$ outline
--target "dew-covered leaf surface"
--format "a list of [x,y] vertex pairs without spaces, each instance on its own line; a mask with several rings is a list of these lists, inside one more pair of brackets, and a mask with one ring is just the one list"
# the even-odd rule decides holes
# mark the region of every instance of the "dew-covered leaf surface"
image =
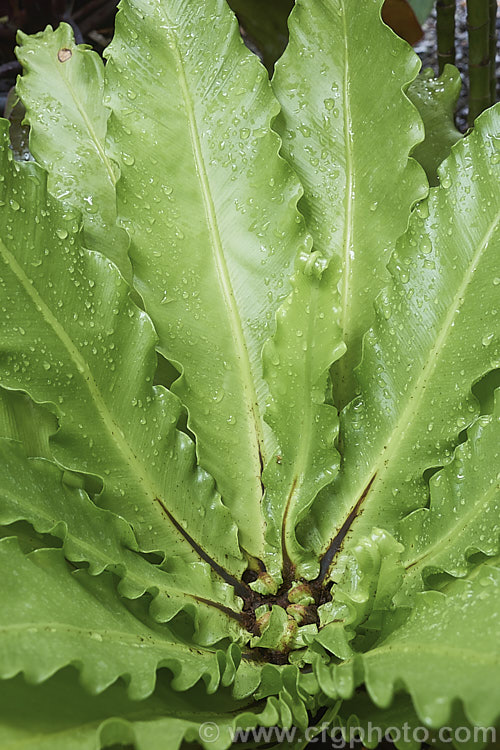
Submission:
[[[16,90],[27,110],[33,163],[15,162],[6,121],[0,125],[0,633],[0,744],[3,750],[93,750],[121,746],[142,750],[235,747],[235,728],[297,728],[290,747],[305,750],[307,725],[424,726],[434,739],[440,727],[492,726],[500,720],[499,503],[500,108],[491,108],[457,144],[449,113],[459,80],[449,69],[443,78],[417,77],[417,57],[380,21],[381,0],[298,0],[290,17],[290,42],[271,81],[258,58],[243,45],[235,16],[223,0],[122,0],[106,63],[74,40],[69,26],[19,38],[23,73]],[[247,746],[267,747],[279,737],[259,734]],[[414,738],[397,746],[418,750]],[[430,189],[419,160],[436,186]],[[482,750],[481,738],[466,747]]]

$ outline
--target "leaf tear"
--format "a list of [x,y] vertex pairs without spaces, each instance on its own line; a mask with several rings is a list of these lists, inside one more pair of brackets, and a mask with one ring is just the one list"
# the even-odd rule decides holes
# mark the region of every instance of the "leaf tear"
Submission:
[[68,61],[72,56],[73,54],[71,50],[67,48],[61,48],[58,52],[57,56],[59,61],[59,62],[63,63]]

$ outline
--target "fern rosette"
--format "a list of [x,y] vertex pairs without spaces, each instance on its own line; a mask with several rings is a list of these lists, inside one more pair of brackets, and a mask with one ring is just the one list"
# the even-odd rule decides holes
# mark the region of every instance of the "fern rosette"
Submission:
[[[0,560],[3,594],[0,616],[0,747],[77,750],[125,745],[140,750],[174,750],[190,743],[215,750],[231,747],[237,729],[298,727],[292,747],[307,747],[307,727],[377,719],[382,727],[405,721],[428,728],[494,726],[500,718],[499,409],[500,109],[492,107],[464,139],[450,131],[432,140],[425,125],[456,94],[456,76],[447,70],[449,93],[426,73],[417,82],[418,58],[380,20],[380,0],[297,0],[289,20],[290,42],[270,82],[264,65],[243,45],[235,16],[224,0],[122,0],[106,64],[85,45],[76,45],[69,25],[19,38],[18,57],[24,69],[16,90],[26,109],[33,162],[15,161],[6,120],[1,126],[0,239]],[[430,188],[419,159],[437,184]]]

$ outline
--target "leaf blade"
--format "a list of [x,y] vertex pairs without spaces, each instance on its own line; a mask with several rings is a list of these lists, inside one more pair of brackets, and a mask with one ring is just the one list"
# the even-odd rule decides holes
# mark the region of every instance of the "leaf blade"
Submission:
[[[290,44],[277,65],[272,86],[283,109],[274,126],[283,139],[282,153],[293,165],[304,187],[304,194],[300,206],[314,241],[314,247],[326,257],[340,259],[339,277],[332,280],[332,295],[337,287],[340,295],[339,322],[348,351],[333,368],[334,395],[337,406],[341,408],[352,399],[356,391],[351,371],[361,358],[361,339],[373,319],[372,302],[387,280],[385,266],[396,240],[406,227],[411,206],[424,195],[426,188],[421,170],[408,155],[422,135],[422,126],[416,112],[404,95],[403,89],[417,72],[418,58],[380,20],[380,3],[369,2],[356,6],[343,0],[298,0],[290,17]],[[366,55],[371,61],[371,66],[387,83],[382,90],[370,80],[364,61]],[[398,130],[397,144],[379,137],[381,132],[389,132]]]
[[86,246],[107,255],[118,267],[126,279],[131,278],[131,268],[127,253],[128,237],[116,224],[116,169],[105,151],[105,139],[109,112],[103,104],[104,68],[101,58],[87,46],[75,44],[72,27],[63,22],[55,32],[49,26],[45,31],[29,36],[19,32],[18,41],[22,44],[15,51],[24,69],[24,74],[17,82],[16,89],[27,110],[26,116],[30,124],[30,149],[38,162],[47,169],[49,190],[56,197],[64,200],[82,211]]
[[[47,460],[28,459],[22,445],[10,440],[0,439],[0,455],[2,460],[0,498],[0,524],[10,526],[20,521],[25,521],[32,525],[36,532],[61,539],[66,560],[80,564],[88,562],[88,572],[93,576],[109,570],[120,578],[119,594],[128,599],[137,599],[147,592],[152,596],[150,614],[156,622],[168,622],[184,610],[192,620],[195,628],[193,639],[198,643],[209,646],[229,636],[236,642],[245,640],[240,623],[240,605],[229,588],[213,577],[209,577],[203,569],[192,568],[190,581],[182,566],[176,566],[170,559],[167,571],[159,564],[152,564],[140,555],[137,543],[130,527],[117,515],[94,505],[83,490],[70,484],[61,470]],[[191,592],[203,590],[203,597]]]
[[293,290],[277,314],[277,333],[264,345],[264,374],[270,385],[270,399],[266,415],[279,443],[276,452],[264,469],[263,479],[266,490],[264,501],[265,514],[268,521],[267,538],[276,549],[281,548],[281,559],[285,567],[285,578],[307,576],[308,568],[295,534],[295,527],[306,515],[318,492],[333,480],[339,468],[339,455],[334,446],[338,433],[338,420],[336,408],[327,402],[330,367],[345,351],[339,327],[334,323],[338,309],[337,297],[331,294],[331,271],[322,257],[316,252],[301,258],[292,281]]
[[[256,557],[265,558],[261,470],[276,444],[263,416],[267,389],[262,376],[261,348],[272,331],[274,313],[288,290],[288,277],[299,248],[309,243],[295,208],[301,189],[285,163],[278,156],[279,141],[269,127],[277,109],[264,68],[243,45],[234,16],[222,1],[150,4],[145,0],[124,3],[117,19],[117,33],[108,53],[107,90],[111,99],[110,148],[122,167],[118,193],[120,220],[132,234],[131,254],[138,288],[160,336],[159,350],[184,372],[173,388],[187,407],[201,463],[215,478],[220,491],[238,523],[243,546]],[[168,97],[152,107],[149,81],[168,80]],[[160,196],[164,206],[151,223],[135,221],[142,205],[153,206]],[[141,29],[132,60],[123,40]],[[163,51],[152,59],[149,48]],[[147,160],[150,152],[161,167]],[[210,27],[210,35],[198,31]]]
[[478,418],[468,431],[468,440],[457,447],[452,461],[430,480],[430,490],[431,500],[429,508],[421,509],[403,519],[399,527],[400,536],[407,551],[404,557],[406,572],[403,588],[403,601],[423,587],[425,573],[444,572],[459,577],[466,575],[470,570],[469,555],[478,552],[488,555],[498,555],[500,542],[500,530],[498,526],[500,499],[500,479],[498,475],[498,446],[500,442],[500,395],[497,390],[493,414]]
[[[498,108],[493,108],[479,121],[476,131],[457,145],[442,168],[442,187],[433,189],[412,218],[408,232],[401,238],[390,265],[394,285],[378,298],[376,324],[365,336],[363,365],[357,370],[363,395],[347,407],[341,418],[341,441],[344,465],[331,488],[337,499],[334,509],[327,490],[319,499],[314,514],[321,538],[327,537],[325,517],[336,518],[330,528],[338,531],[351,511],[361,502],[364,513],[355,522],[356,535],[373,525],[391,530],[401,517],[427,503],[428,489],[423,475],[426,468],[443,465],[454,449],[460,430],[477,416],[478,406],[470,386],[495,366],[499,356],[494,320],[496,312],[496,249],[500,240],[500,217],[496,193]],[[481,172],[481,180],[476,179],[468,165]],[[407,331],[415,332],[408,342]]]
[[459,71],[451,65],[446,64],[440,77],[435,77],[434,72],[429,68],[423,71],[410,85],[407,92],[408,97],[418,109],[423,121],[425,130],[425,140],[414,148],[412,155],[424,168],[431,186],[436,186],[439,180],[438,175],[438,167],[449,154],[452,147],[462,136],[455,126],[454,115],[461,88],[461,79]]
[[445,594],[437,592],[426,592],[418,596],[415,608],[407,622],[384,639],[372,650],[360,657],[364,665],[367,689],[376,704],[383,707],[390,703],[396,680],[403,680],[411,695],[418,714],[434,727],[443,726],[450,716],[452,701],[459,699],[463,704],[467,717],[472,724],[484,727],[492,726],[498,717],[496,665],[500,660],[498,645],[498,587],[500,583],[500,572],[497,568],[486,565],[479,568],[472,580],[453,582]]
[[[60,550],[50,549],[37,550],[26,557],[21,552],[14,537],[0,541],[1,564],[5,577],[4,606],[1,618],[2,642],[0,657],[0,672],[3,679],[13,677],[21,671],[33,682],[42,682],[65,666],[74,663],[81,664],[82,682],[89,691],[96,695],[124,675],[130,676],[129,695],[137,700],[146,698],[153,692],[157,667],[171,665],[176,676],[173,682],[174,689],[185,689],[192,686],[204,675],[208,677],[208,690],[214,692],[222,676],[216,651],[194,646],[176,636],[166,625],[160,626],[147,619],[141,602],[129,607],[117,596],[110,574],[90,577],[84,570],[71,574]],[[47,590],[51,590],[51,598],[44,596]]]
[[[223,576],[225,567],[237,575],[244,567],[232,519],[215,491],[212,479],[196,466],[192,441],[174,428],[181,410],[176,398],[166,390],[152,386],[155,363],[153,347],[155,338],[149,318],[129,300],[127,285],[113,265],[101,256],[81,248],[74,219],[66,218],[65,209],[46,194],[43,171],[34,164],[14,165],[6,145],[3,153],[3,204],[0,208],[1,219],[7,229],[0,244],[3,302],[6,312],[1,323],[1,380],[10,388],[25,389],[36,401],[54,403],[62,428],[50,439],[54,458],[65,468],[99,477],[105,485],[98,501],[100,505],[126,518],[133,528],[142,551],[161,551],[175,560],[204,571],[201,578],[192,579],[203,597],[203,575],[211,575],[205,548],[214,557],[209,564]],[[56,230],[65,227],[64,240]],[[14,331],[10,323],[15,315],[17,325]],[[160,463],[157,457],[163,450],[165,458]]]

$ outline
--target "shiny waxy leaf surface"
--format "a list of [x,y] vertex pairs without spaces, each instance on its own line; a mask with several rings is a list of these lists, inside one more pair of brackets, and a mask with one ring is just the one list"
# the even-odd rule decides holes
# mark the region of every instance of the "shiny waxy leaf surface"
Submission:
[[416,163],[408,159],[410,151],[423,136],[422,123],[402,91],[418,71],[418,60],[408,47],[380,22],[380,1],[353,3],[346,0],[298,0],[290,18],[290,44],[276,67],[273,88],[282,108],[276,126],[283,140],[282,154],[292,163],[305,189],[300,205],[314,239],[314,247],[327,258],[336,258],[338,273],[331,278],[331,295],[337,287],[340,298],[338,320],[348,350],[333,369],[336,403],[342,408],[357,392],[352,371],[361,358],[361,340],[373,318],[373,301],[388,279],[385,267],[396,240],[406,228],[410,206],[425,194],[424,176]]
[[[70,670],[65,670],[51,678],[41,686],[28,685],[19,677],[0,683],[2,694],[0,713],[0,740],[4,748],[11,750],[21,747],[25,750],[93,750],[97,747],[108,747],[113,743],[128,747],[130,742],[139,750],[165,750],[166,737],[169,749],[176,750],[183,746],[183,742],[198,743],[207,750],[226,750],[231,747],[236,727],[260,725],[264,727],[273,727],[280,715],[270,703],[253,713],[247,700],[233,698],[228,690],[222,689],[215,695],[208,695],[202,684],[181,693],[169,686],[167,678],[159,680],[153,695],[140,702],[128,698],[124,685],[116,683],[99,696],[91,695],[74,680]],[[213,733],[214,721],[219,729],[218,738]]]
[[48,170],[48,189],[55,196],[77,207],[83,214],[86,246],[101,252],[115,262],[125,276],[130,276],[131,270],[127,251],[128,239],[125,232],[117,226],[115,188],[118,170],[104,149],[109,112],[103,101],[104,67],[98,55],[83,45],[76,46],[71,27],[62,23],[55,32],[49,27],[43,32],[30,37],[19,33],[17,55],[25,71],[17,86],[17,92],[27,110],[27,116],[30,126],[30,149],[36,160]]
[[498,718],[498,667],[500,656],[498,645],[499,594],[500,572],[498,568],[486,565],[481,567],[471,579],[452,583],[444,593],[434,591],[419,595],[414,611],[407,622],[362,657],[367,688],[376,703],[383,706],[390,702],[395,682],[402,679],[413,699],[418,713],[432,726],[441,726],[448,720],[452,699],[459,699],[463,702],[466,714],[471,722],[480,726],[490,726]]
[[[301,188],[288,166],[278,156],[279,140],[269,125],[278,111],[264,68],[242,42],[235,18],[222,0],[206,0],[196,12],[186,11],[186,2],[157,3],[152,0],[138,0],[125,4],[117,18],[116,37],[107,52],[107,94],[112,112],[108,132],[109,146],[122,171],[117,187],[119,219],[131,236],[131,255],[137,286],[159,334],[159,350],[181,370],[182,375],[173,388],[188,409],[190,427],[196,435],[200,462],[212,475],[239,525],[242,546],[254,556],[265,559],[264,524],[260,519],[262,494],[261,471],[275,448],[275,440],[264,418],[268,390],[263,377],[261,355],[263,344],[272,333],[277,308],[290,289],[288,278],[298,251],[310,245],[296,207]],[[210,26],[213,33],[198,37],[199,24]],[[236,445],[245,447],[241,456],[233,449]],[[135,40],[133,49],[128,45],[131,33]]]
[[444,571],[455,576],[462,576],[470,572],[468,557],[477,552],[492,556],[499,552],[500,532],[500,479],[499,470],[500,422],[500,393],[497,389],[493,415],[489,414],[479,418],[468,431],[468,440],[457,447],[453,460],[430,480],[431,503],[429,508],[421,509],[403,519],[400,531],[406,550],[406,562],[405,592],[423,587],[423,578],[434,572]]
[[500,109],[492,109],[479,121],[475,131],[452,151],[450,158],[441,166],[441,183],[414,212],[407,232],[400,240],[389,265],[394,283],[377,297],[376,324],[365,336],[363,361],[357,371],[362,394],[346,408],[341,418],[342,470],[332,486],[325,491],[315,506],[319,537],[326,540],[339,530],[349,513],[363,509],[355,526],[362,535],[373,525],[391,528],[403,515],[426,505],[429,489],[423,472],[430,467],[442,466],[448,460],[462,430],[478,415],[478,404],[470,389],[487,371],[499,366],[498,300],[498,256],[500,244],[500,205],[497,194],[500,175],[499,129]]
[[[34,399],[54,403],[61,427],[51,440],[53,455],[63,467],[97,475],[104,484],[98,503],[127,518],[135,530],[142,550],[159,551],[194,566],[192,583],[199,596],[206,593],[208,569],[181,530],[186,525],[194,537],[189,515],[200,526],[199,537],[206,549],[210,545],[203,527],[210,528],[207,517],[225,519],[221,527],[212,525],[215,555],[224,566],[241,568],[234,524],[216,493],[211,479],[195,465],[192,441],[174,428],[180,411],[176,398],[161,388],[151,386],[154,373],[154,333],[148,318],[130,301],[127,286],[114,266],[101,256],[81,248],[75,219],[46,193],[44,173],[35,164],[14,165],[7,149],[3,151],[3,218],[6,232],[0,245],[3,317],[2,354],[2,382],[10,388],[25,388]],[[222,527],[229,546],[227,555],[215,540]],[[39,242],[32,243],[35,231]]]
[[414,148],[412,155],[425,169],[429,182],[433,186],[438,185],[438,167],[449,154],[452,146],[463,136],[455,126],[454,115],[462,84],[459,71],[453,65],[446,65],[440,77],[435,76],[433,70],[429,68],[423,71],[408,88],[407,95],[417,108],[423,120],[425,131],[425,140]]
[[331,482],[339,468],[339,455],[334,446],[338,431],[337,412],[333,405],[327,403],[326,396],[330,383],[328,372],[330,367],[345,351],[339,327],[335,323],[338,299],[331,295],[331,272],[324,259],[317,252],[308,256],[302,257],[292,281],[293,290],[277,314],[277,330],[275,336],[265,345],[263,355],[266,378],[270,386],[271,396],[266,416],[278,441],[277,451],[263,472],[263,481],[267,491],[264,500],[265,513],[268,518],[268,533],[274,546],[281,545],[284,566],[296,565],[301,561],[302,553],[295,537],[295,526],[306,514],[320,489]]
[[[22,670],[31,681],[40,682],[71,661],[80,662],[83,684],[93,693],[100,692],[122,675],[130,675],[129,695],[136,699],[147,697],[153,691],[156,667],[170,664],[179,674],[177,687],[190,687],[204,674],[215,674],[218,668],[216,653],[207,651],[203,658],[200,652],[169,633],[167,626],[141,622],[146,613],[129,611],[124,601],[118,597],[110,577],[104,574],[94,579],[83,571],[72,575],[59,550],[39,549],[27,557],[23,556],[15,539],[3,539],[0,548],[0,561],[3,571],[4,620],[0,624],[2,631],[2,648],[0,658],[0,673],[4,679],[12,677]],[[213,691],[217,682],[206,686]],[[48,589],[51,593],[50,599],[44,595]],[[31,614],[36,610],[36,622]]]
[[[430,730],[498,724],[499,560],[499,242],[500,114],[494,107],[477,120],[474,131],[451,149],[450,108],[457,81],[425,78],[411,84],[417,109],[405,94],[417,71],[416,57],[381,23],[379,0],[354,5],[346,0],[298,0],[290,20],[290,43],[270,85],[265,69],[240,41],[236,19],[223,0],[123,0],[105,66],[90,49],[75,45],[68,26],[20,39],[19,57],[26,71],[18,86],[31,127],[30,148],[39,163],[15,163],[3,122],[0,153],[0,611],[0,745],[7,750],[95,750],[119,746],[148,750],[194,746],[224,750],[244,741],[233,736],[237,728],[295,729],[289,746],[301,750],[321,732],[303,733],[320,718],[329,730],[339,723],[424,726]],[[439,186],[429,192],[421,166],[427,153],[438,170]],[[247,735],[251,747],[282,745],[283,734]],[[413,738],[397,747],[418,748]]]

